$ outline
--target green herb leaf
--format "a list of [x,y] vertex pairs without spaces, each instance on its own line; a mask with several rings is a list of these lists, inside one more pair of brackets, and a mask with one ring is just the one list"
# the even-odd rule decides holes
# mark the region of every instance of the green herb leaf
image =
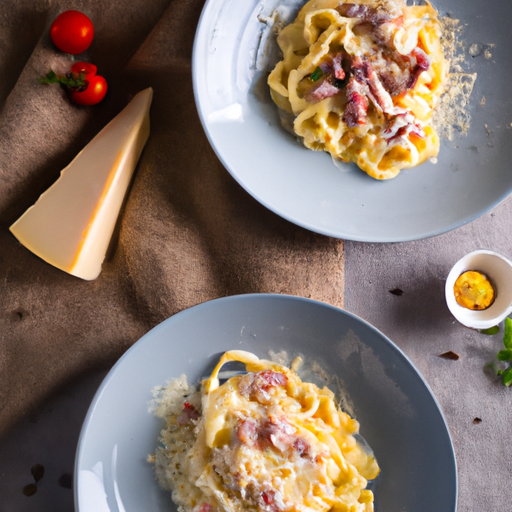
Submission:
[[77,76],[70,73],[66,75],[58,75],[52,70],[43,77],[39,77],[38,81],[42,84],[51,84],[58,83],[62,85],[71,89],[83,89],[87,87],[88,83],[85,79],[85,73],[81,73]]
[[512,384],[512,368],[508,368],[505,372],[504,371],[502,377],[503,379],[503,384],[508,387]]
[[512,349],[512,319],[508,318],[505,318],[504,331],[503,341],[505,348],[510,349]]
[[57,74],[52,70],[43,77],[39,77],[38,81],[42,84],[48,84],[57,83],[59,82],[59,78]]
[[481,328],[480,333],[487,335],[492,335],[497,334],[500,330],[499,326],[497,325],[487,329],[482,329]]
[[318,66],[317,66],[313,73],[310,76],[311,80],[315,82],[319,80],[323,75],[324,74],[320,67]]
[[512,349],[505,349],[498,352],[497,356],[496,356],[499,361],[512,361]]

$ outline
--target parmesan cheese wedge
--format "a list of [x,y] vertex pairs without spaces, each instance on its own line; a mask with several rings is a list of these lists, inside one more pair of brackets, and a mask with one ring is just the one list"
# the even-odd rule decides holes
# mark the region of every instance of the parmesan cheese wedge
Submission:
[[107,125],[96,136],[61,173],[59,179],[9,228],[15,237],[28,249],[47,262],[62,270],[85,280],[92,280],[98,277],[111,238],[133,173],[150,132],[149,111],[154,90],[148,88],[138,93],[126,107]]

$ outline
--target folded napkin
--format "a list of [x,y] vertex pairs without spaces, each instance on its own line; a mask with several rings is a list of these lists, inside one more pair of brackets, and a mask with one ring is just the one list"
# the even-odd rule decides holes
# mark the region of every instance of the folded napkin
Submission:
[[[0,217],[0,435],[24,414],[32,411],[54,391],[91,370],[110,367],[141,335],[166,318],[197,303],[223,296],[257,292],[283,293],[309,297],[342,307],[344,280],[343,242],[309,232],[278,217],[257,202],[234,181],[216,157],[205,136],[197,114],[192,91],[191,58],[193,39],[204,0],[146,0],[92,1],[3,0],[0,23]],[[50,266],[22,246],[9,232],[9,228],[59,176],[60,171],[140,90],[150,86],[155,90],[151,113],[151,135],[144,150],[100,277],[88,283]],[[70,57],[55,49],[48,35],[51,22],[62,11],[75,8],[87,14],[96,26],[93,46],[77,59],[93,62],[110,85],[105,101],[94,107],[72,105],[60,87],[39,85],[36,78],[52,69],[61,73],[70,68]]]

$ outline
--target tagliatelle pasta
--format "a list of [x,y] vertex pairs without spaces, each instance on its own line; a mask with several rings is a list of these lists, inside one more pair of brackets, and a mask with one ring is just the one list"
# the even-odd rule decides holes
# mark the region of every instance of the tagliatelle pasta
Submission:
[[[173,492],[173,499],[182,512],[238,512],[242,510],[268,512],[369,512],[373,511],[373,493],[367,489],[367,482],[378,475],[379,468],[374,457],[356,441],[359,424],[337,406],[332,391],[301,380],[293,370],[243,351],[232,351],[224,354],[209,379],[203,381],[200,391],[189,389],[184,378],[171,384],[159,398],[157,414],[166,418],[167,425],[161,434],[162,447],[158,449],[155,458],[157,476],[161,484]],[[242,361],[248,371],[232,377],[222,384],[218,379],[221,366],[230,361]]]
[[381,180],[395,177],[402,169],[413,167],[439,154],[439,138],[430,121],[443,90],[448,70],[440,42],[441,32],[436,10],[429,4],[408,6],[401,0],[361,0],[357,3],[348,3],[337,0],[309,0],[300,11],[295,21],[282,29],[277,39],[284,58],[275,66],[268,79],[272,98],[279,108],[293,117],[293,130],[309,149],[327,151],[337,160],[354,162],[372,177]]

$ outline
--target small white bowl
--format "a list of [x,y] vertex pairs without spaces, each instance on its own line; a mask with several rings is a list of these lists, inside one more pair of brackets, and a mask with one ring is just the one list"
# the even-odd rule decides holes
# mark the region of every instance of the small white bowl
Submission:
[[[497,325],[512,312],[512,262],[501,255],[489,250],[478,250],[468,254],[459,260],[453,267],[447,277],[445,288],[446,301],[449,309],[453,315],[461,324],[474,329],[486,329]],[[479,271],[487,276],[495,289],[496,297],[492,305],[485,310],[475,311],[460,306],[456,301],[454,293],[454,285],[457,278],[464,272],[470,270]]]

